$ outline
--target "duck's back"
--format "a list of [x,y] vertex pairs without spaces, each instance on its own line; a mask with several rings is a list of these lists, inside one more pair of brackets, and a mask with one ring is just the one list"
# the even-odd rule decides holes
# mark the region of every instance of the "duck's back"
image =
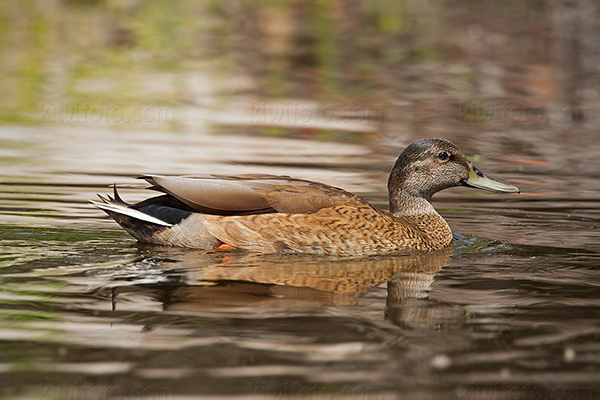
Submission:
[[149,175],[140,177],[152,185],[148,188],[167,193],[176,198],[194,210],[201,213],[219,215],[239,215],[273,213],[302,214],[314,213],[322,209],[346,204],[350,202],[359,202],[364,201],[357,196],[339,188],[312,181],[291,178],[287,176],[263,175],[240,175],[236,176],[208,175],[167,176],[161,175]]

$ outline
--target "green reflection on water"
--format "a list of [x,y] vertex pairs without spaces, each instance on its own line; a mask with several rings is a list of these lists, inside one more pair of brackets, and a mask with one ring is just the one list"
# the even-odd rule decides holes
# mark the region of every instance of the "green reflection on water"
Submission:
[[131,246],[136,243],[127,233],[120,231],[89,231],[54,228],[47,228],[0,226],[0,240],[3,245],[0,254],[0,278],[4,277],[3,286],[10,278],[6,274],[16,274],[28,271],[32,272],[38,269],[43,270],[74,265],[89,265],[95,263],[108,262],[114,259],[118,259],[132,252]]
[[42,311],[31,311],[29,312],[7,313],[0,313],[0,319],[4,319],[8,322],[18,323],[22,323],[42,321],[60,321],[60,318],[56,314]]
[[408,39],[414,35],[432,35],[438,18],[432,13],[418,23],[412,23],[411,11],[404,5],[395,2],[369,3],[354,7],[328,2],[296,3],[292,5],[286,2],[261,2],[252,5],[215,2],[202,3],[182,0],[173,2],[60,2],[43,8],[32,2],[8,2],[0,6],[0,19],[7,22],[0,31],[0,45],[10,61],[0,65],[0,83],[6,90],[0,104],[0,123],[12,124],[59,123],[83,122],[69,119],[69,115],[106,107],[119,110],[128,120],[136,107],[164,105],[177,106],[191,95],[186,79],[189,75],[207,74],[213,86],[224,88],[226,92],[278,98],[302,98],[325,102],[355,102],[374,93],[374,89],[386,79],[386,72],[404,60],[429,63],[444,54],[444,45],[429,40],[419,41]]

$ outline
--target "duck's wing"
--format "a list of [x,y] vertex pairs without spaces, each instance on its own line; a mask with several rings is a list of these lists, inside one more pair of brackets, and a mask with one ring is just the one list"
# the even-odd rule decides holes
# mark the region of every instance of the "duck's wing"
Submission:
[[353,202],[365,202],[357,196],[338,188],[315,182],[282,176],[266,175],[244,175],[236,176],[202,175],[168,176],[164,175],[148,175],[140,177],[152,185],[148,188],[167,193],[197,211],[204,213],[222,215],[240,215],[270,213],[276,212],[291,214],[302,214],[313,213],[324,208],[334,207]]

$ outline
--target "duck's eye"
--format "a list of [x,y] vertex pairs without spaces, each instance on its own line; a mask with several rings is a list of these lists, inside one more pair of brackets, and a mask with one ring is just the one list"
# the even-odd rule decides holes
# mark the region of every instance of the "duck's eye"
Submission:
[[447,152],[443,151],[438,154],[438,158],[443,161],[445,161],[449,159],[449,154]]

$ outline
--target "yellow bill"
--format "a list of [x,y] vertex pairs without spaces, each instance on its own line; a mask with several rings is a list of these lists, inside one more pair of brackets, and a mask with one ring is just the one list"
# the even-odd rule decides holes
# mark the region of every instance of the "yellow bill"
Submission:
[[485,174],[471,163],[469,163],[469,174],[468,178],[461,181],[462,185],[498,193],[520,193],[520,189],[516,186],[506,182],[490,177]]

